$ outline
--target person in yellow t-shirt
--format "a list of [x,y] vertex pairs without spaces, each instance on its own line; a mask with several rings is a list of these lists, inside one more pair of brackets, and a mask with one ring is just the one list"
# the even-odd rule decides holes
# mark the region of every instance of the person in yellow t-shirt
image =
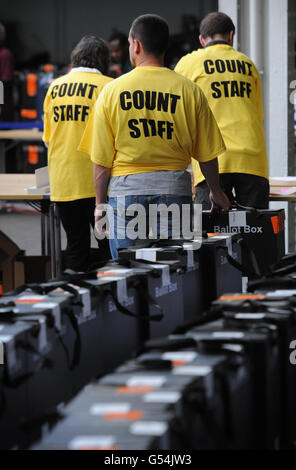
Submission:
[[[141,204],[147,211],[152,204],[169,206],[174,203],[182,210],[183,204],[192,204],[191,176],[186,170],[192,158],[198,160],[211,190],[211,198],[224,209],[229,208],[230,202],[219,186],[216,156],[225,151],[225,146],[216,122],[201,89],[191,81],[164,67],[163,60],[168,43],[169,31],[166,21],[157,15],[142,15],[133,21],[129,36],[129,50],[131,62],[135,69],[113,81],[104,88],[97,101],[87,126],[79,148],[90,155],[94,165],[94,175],[97,209],[95,213],[96,227],[102,217],[101,206],[106,200],[109,181],[109,207],[114,208],[114,236],[110,237],[110,246],[112,257],[117,257],[117,248],[125,248],[134,244],[135,240],[128,236],[125,229],[130,221],[130,216],[123,217],[131,204]],[[173,235],[169,224],[167,233],[169,238]],[[159,226],[157,236],[161,235]]]
[[[48,160],[51,200],[56,202],[58,206],[62,224],[65,230],[67,238],[66,261],[66,268],[75,271],[85,271],[91,267],[90,250],[90,227],[94,225],[93,214],[95,206],[95,194],[92,171],[92,162],[87,154],[77,150],[78,145],[82,136],[93,106],[104,86],[113,79],[103,75],[108,71],[109,61],[109,50],[105,41],[94,36],[84,36],[72,51],[71,56],[71,64],[72,68],[69,73],[54,80],[48,90],[44,103],[44,129],[43,140],[48,146]],[[99,242],[99,259],[110,259],[110,253],[107,241],[103,240]]]
[[[186,55],[176,64],[175,71],[188,78],[200,86],[204,92],[221,131],[227,150],[219,156],[218,160],[221,186],[230,199],[233,199],[233,189],[236,201],[242,205],[260,208],[268,208],[269,192],[269,171],[264,137],[262,96],[260,75],[253,62],[245,55],[237,51],[232,47],[235,27],[230,17],[220,12],[214,12],[206,16],[200,24],[200,34],[199,38],[203,48]],[[196,201],[203,204],[203,209],[210,209],[209,190],[198,163],[193,159],[192,163],[196,188]]]

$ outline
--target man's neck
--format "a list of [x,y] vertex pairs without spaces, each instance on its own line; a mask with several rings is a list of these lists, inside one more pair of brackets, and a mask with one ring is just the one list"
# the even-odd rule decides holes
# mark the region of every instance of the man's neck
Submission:
[[227,38],[223,35],[219,34],[215,34],[214,36],[207,38],[206,42],[205,47],[209,44],[216,41],[222,41],[228,43],[230,45],[231,45]]
[[146,66],[163,67],[164,67],[163,58],[159,58],[152,56],[146,56],[139,58],[136,63],[136,67]]

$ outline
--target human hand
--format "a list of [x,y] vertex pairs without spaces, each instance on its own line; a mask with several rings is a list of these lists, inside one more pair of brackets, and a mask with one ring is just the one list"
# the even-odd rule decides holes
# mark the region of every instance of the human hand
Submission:
[[225,193],[220,189],[220,190],[213,192],[211,191],[209,195],[211,202],[211,212],[214,210],[215,204],[220,207],[222,211],[226,211],[231,209],[231,205],[230,201]]
[[108,221],[106,213],[107,212],[103,209],[96,207],[95,212],[94,210],[95,222],[94,227],[95,227],[97,234],[97,238],[101,240],[108,236],[109,232],[108,231]]

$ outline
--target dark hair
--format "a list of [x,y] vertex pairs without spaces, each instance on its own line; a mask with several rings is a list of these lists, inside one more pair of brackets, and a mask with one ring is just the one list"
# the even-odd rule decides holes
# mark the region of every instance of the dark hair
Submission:
[[117,40],[118,40],[122,48],[123,47],[128,47],[129,46],[128,37],[125,33],[115,30],[111,35],[109,38],[109,42],[111,42]]
[[148,54],[159,56],[165,53],[168,46],[169,38],[169,30],[167,22],[161,17],[157,15],[151,14],[148,14],[137,17],[133,22],[131,28],[130,33],[132,37],[140,40],[142,44],[144,51]]
[[235,33],[235,27],[231,18],[227,15],[221,12],[212,12],[203,19],[200,24],[200,33],[204,38],[208,37],[212,37],[216,34],[221,34],[223,35],[232,31]]
[[100,70],[103,74],[106,74],[108,70],[110,59],[110,55],[107,43],[102,39],[91,35],[83,36],[73,50],[71,54],[71,63],[72,67],[83,67],[96,68]]

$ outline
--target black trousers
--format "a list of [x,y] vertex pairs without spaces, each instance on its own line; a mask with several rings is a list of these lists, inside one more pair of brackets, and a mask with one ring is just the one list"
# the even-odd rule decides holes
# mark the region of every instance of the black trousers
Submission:
[[[219,177],[221,187],[231,201],[235,200],[240,204],[244,206],[253,207],[259,209],[268,209],[269,205],[269,181],[265,178],[259,176],[241,173],[221,173]],[[209,196],[209,189],[205,180],[196,186],[196,202],[202,205],[202,210],[209,210],[211,207]]]
[[[91,241],[91,227],[94,227],[94,220],[95,198],[87,198],[71,201],[57,202],[61,221],[67,237],[67,246],[65,256],[65,268],[69,268],[78,271],[87,271],[95,267],[95,259],[91,259],[93,254],[90,249]],[[111,258],[108,239],[98,241],[99,250],[96,254],[96,260],[104,261]]]

